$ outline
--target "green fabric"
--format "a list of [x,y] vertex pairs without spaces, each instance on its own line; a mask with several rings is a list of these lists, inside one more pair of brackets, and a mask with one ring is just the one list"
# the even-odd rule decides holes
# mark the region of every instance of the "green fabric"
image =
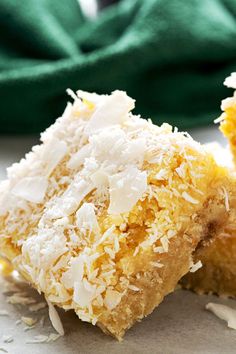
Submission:
[[102,93],[108,93],[115,89],[123,89],[136,99],[136,111],[146,117],[151,117],[157,124],[167,121],[182,128],[186,128],[209,123],[220,113],[219,108],[220,100],[230,93],[222,86],[223,78],[236,69],[236,0],[125,0],[102,11],[96,19],[92,21],[85,18],[79,8],[77,0],[0,0],[0,133],[29,133],[41,131],[61,114],[68,98],[65,92],[66,88],[80,89]]

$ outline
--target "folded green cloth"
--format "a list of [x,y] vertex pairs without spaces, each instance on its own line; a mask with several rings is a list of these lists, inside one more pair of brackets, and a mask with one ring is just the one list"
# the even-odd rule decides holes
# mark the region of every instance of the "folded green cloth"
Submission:
[[50,124],[62,111],[68,98],[65,93],[66,88],[80,89],[102,93],[110,92],[115,89],[122,89],[137,100],[136,110],[145,117],[151,117],[157,124],[166,121],[181,128],[186,128],[209,123],[220,113],[219,108],[220,100],[229,94],[222,85],[224,77],[236,69],[236,0],[124,0],[103,10],[96,19],[90,20],[84,17],[76,0],[0,0],[0,133],[31,133],[40,131]]

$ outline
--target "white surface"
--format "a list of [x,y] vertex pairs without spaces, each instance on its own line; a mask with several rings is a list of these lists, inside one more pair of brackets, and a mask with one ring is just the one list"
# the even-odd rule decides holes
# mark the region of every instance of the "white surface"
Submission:
[[[228,328],[225,322],[218,319],[211,313],[205,310],[205,305],[209,302],[219,302],[230,306],[236,308],[236,302],[233,300],[223,300],[213,296],[199,296],[189,291],[178,290],[173,294],[167,296],[161,305],[148,317],[128,331],[122,343],[117,342],[116,340],[103,334],[100,329],[89,324],[80,321],[73,312],[66,312],[60,311],[61,318],[65,329],[65,336],[52,343],[34,344],[26,344],[26,341],[32,339],[36,335],[54,332],[50,325],[48,318],[46,309],[39,311],[38,316],[39,318],[45,315],[46,320],[43,328],[38,324],[36,328],[24,333],[23,325],[15,325],[15,321],[19,319],[23,315],[27,315],[27,307],[19,306],[14,306],[6,303],[6,296],[0,295],[1,308],[8,309],[10,317],[0,317],[0,339],[2,335],[13,335],[14,342],[7,344],[0,342],[0,347],[4,347],[12,354],[55,354],[120,354],[121,352],[125,354],[153,354],[226,354],[235,353],[236,341],[236,331]],[[26,285],[24,289],[25,292],[32,293]]]
[[[226,304],[236,309],[236,302],[232,300],[225,300],[212,296],[199,296],[187,291],[179,290],[172,294],[167,296],[161,305],[149,316],[140,323],[135,325],[126,335],[124,341],[120,343],[105,335],[97,328],[87,323],[83,323],[71,312],[66,313],[60,310],[62,320],[67,334],[53,343],[45,344],[26,344],[27,340],[39,334],[48,334],[53,331],[49,323],[46,309],[38,313],[40,318],[44,313],[47,319],[43,328],[39,324],[29,332],[24,332],[23,325],[16,326],[14,322],[24,315],[28,315],[26,307],[10,305],[6,301],[6,295],[0,294],[0,310],[5,309],[11,313],[9,317],[0,316],[0,348],[4,347],[10,354],[45,354],[52,353],[75,354],[106,353],[113,354],[118,353],[139,354],[143,353],[172,354],[206,353],[213,354],[227,354],[236,352],[236,331],[228,329],[225,323],[217,318],[212,314],[204,310],[205,306],[208,302],[216,302]],[[0,179],[5,178],[5,168],[19,159],[37,142],[37,137],[0,137]],[[215,127],[194,130],[190,133],[195,139],[203,143],[216,140],[224,145],[227,143]],[[8,344],[3,343],[2,335],[13,335],[14,341]],[[29,287],[25,285],[23,291],[32,293]],[[35,297],[37,292],[33,292]]]

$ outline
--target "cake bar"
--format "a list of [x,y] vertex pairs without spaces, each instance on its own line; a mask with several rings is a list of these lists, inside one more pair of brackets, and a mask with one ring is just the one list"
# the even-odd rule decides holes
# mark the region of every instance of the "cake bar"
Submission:
[[0,183],[0,253],[9,260],[25,279],[41,293],[45,294],[47,301],[66,310],[74,310],[80,319],[97,325],[105,332],[120,340],[127,329],[153,311],[168,293],[172,292],[182,276],[195,267],[192,258],[195,250],[207,244],[229,220],[227,187],[228,175],[227,169],[218,166],[211,152],[195,141],[186,133],[182,133],[165,123],[159,127],[131,113],[135,102],[122,91],[115,91],[110,95],[101,95],[79,91],[75,93],[69,90],[73,102],[68,104],[62,116],[41,135],[41,144],[33,147],[24,159],[7,169],[8,179]]

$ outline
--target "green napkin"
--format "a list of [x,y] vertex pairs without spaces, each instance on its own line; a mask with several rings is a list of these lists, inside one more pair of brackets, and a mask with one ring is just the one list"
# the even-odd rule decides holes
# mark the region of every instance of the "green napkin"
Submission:
[[126,90],[128,94],[136,99],[136,111],[146,117],[151,117],[156,124],[166,121],[181,128],[188,128],[202,124],[209,124],[220,112],[219,107],[221,99],[230,94],[222,85],[224,77],[236,69],[236,0],[124,0],[103,10],[96,19],[90,20],[84,17],[76,0],[0,0],[0,133],[28,133],[39,132],[55,120],[62,112],[68,98],[65,92],[66,88],[80,89],[102,93],[109,93],[115,89]]

